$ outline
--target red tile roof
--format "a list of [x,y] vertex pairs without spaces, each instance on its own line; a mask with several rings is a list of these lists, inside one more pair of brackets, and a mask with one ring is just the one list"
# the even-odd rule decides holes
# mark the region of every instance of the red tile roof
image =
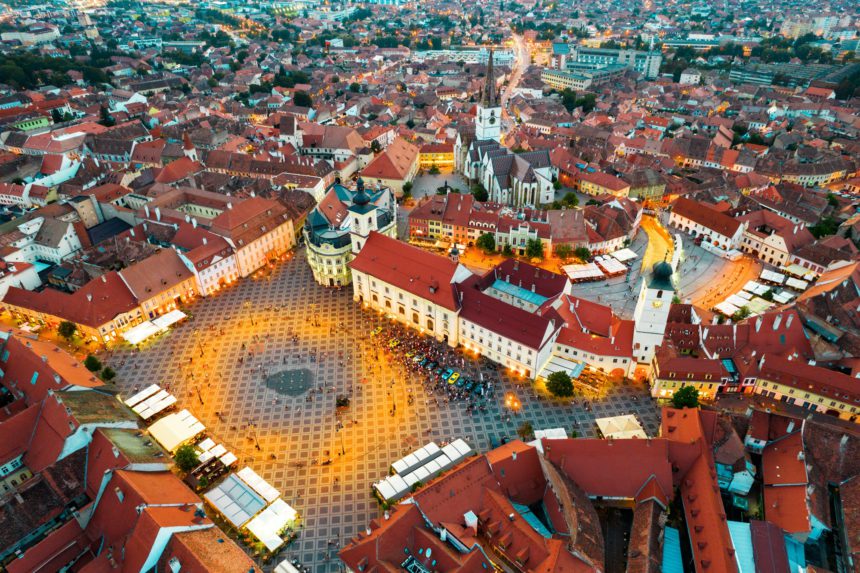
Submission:
[[697,201],[682,197],[673,204],[672,212],[682,217],[686,218],[707,228],[725,237],[732,237],[737,231],[741,224],[738,220],[722,213]]
[[361,251],[349,265],[352,269],[369,275],[419,297],[453,311],[458,310],[458,304],[456,290],[453,282],[459,265],[445,257],[439,256],[375,232],[371,232]]

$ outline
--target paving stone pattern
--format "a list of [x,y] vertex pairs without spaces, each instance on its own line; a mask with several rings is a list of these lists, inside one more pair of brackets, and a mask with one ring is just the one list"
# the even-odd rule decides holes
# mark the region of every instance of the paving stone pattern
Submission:
[[[303,529],[298,539],[284,550],[276,561],[293,556],[317,573],[340,570],[336,550],[381,513],[371,493],[371,484],[385,476],[391,462],[431,440],[442,441],[462,437],[481,453],[489,448],[491,438],[516,437],[516,428],[527,419],[537,428],[563,427],[584,437],[595,437],[594,417],[634,413],[651,436],[658,431],[658,411],[643,386],[618,386],[588,411],[582,404],[559,403],[535,394],[528,385],[473,359],[458,357],[464,376],[497,381],[497,388],[486,413],[469,414],[461,402],[435,404],[426,394],[417,375],[402,370],[369,332],[384,319],[354,304],[349,287],[338,291],[317,286],[301,251],[266,278],[246,280],[187,309],[192,318],[139,350],[117,349],[106,361],[118,371],[117,384],[125,394],[154,382],[166,386],[178,396],[180,408],[189,408],[207,427],[211,436],[239,456],[241,466],[248,465],[276,487],[303,517]],[[266,375],[308,369],[315,387],[308,393],[290,397],[266,386]],[[505,393],[514,391],[523,405],[519,415],[509,416],[503,405]],[[339,431],[334,398],[340,393],[351,396],[351,406],[339,416],[345,427]],[[331,457],[329,466],[315,463]]]

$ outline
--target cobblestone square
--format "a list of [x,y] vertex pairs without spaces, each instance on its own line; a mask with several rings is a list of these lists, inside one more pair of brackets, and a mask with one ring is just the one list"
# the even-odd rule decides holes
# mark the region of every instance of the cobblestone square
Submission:
[[[266,277],[246,280],[187,309],[190,318],[137,351],[127,348],[114,351],[105,361],[118,370],[117,385],[124,394],[154,382],[170,389],[179,399],[178,408],[189,408],[207,427],[211,437],[238,455],[241,467],[247,464],[276,487],[303,517],[303,532],[274,562],[293,556],[317,572],[338,571],[337,549],[381,513],[371,493],[371,484],[386,475],[391,462],[427,442],[464,438],[480,453],[490,448],[491,441],[516,437],[516,428],[525,420],[537,428],[562,427],[583,437],[595,437],[593,418],[634,413],[650,436],[658,431],[658,411],[643,386],[618,385],[589,408],[581,401],[561,403],[536,394],[527,382],[461,353],[452,353],[448,363],[473,379],[493,380],[497,387],[484,412],[468,412],[463,402],[431,399],[417,375],[404,369],[370,332],[385,321],[352,301],[351,288],[328,290],[315,284],[301,250]],[[271,387],[290,380],[266,384],[267,376],[307,369],[314,386],[307,392],[279,392]],[[503,406],[507,393],[515,393],[523,407],[514,416]],[[340,393],[351,397],[351,405],[338,416],[334,401]],[[331,464],[318,463],[330,457]]]

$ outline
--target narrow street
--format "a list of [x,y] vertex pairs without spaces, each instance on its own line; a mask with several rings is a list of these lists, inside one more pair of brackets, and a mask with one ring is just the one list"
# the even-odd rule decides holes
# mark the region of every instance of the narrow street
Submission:
[[505,139],[516,127],[516,119],[509,112],[508,106],[511,95],[518,85],[524,72],[530,67],[531,59],[529,51],[522,36],[517,34],[513,34],[512,38],[514,45],[514,51],[515,63],[506,87],[501,95],[500,102],[502,110],[503,125],[504,129],[501,140],[503,144]]

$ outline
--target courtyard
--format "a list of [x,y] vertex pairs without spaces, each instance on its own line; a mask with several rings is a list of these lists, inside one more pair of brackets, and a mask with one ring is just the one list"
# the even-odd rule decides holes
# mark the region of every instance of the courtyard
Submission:
[[[289,557],[318,572],[338,571],[337,550],[381,512],[371,493],[371,484],[388,474],[388,464],[429,441],[445,442],[461,436],[481,453],[503,438],[515,438],[517,428],[527,420],[537,429],[561,427],[582,437],[596,437],[594,418],[633,413],[651,436],[658,432],[658,411],[643,385],[621,384],[611,387],[606,398],[586,404],[582,398],[561,402],[537,394],[529,382],[487,363],[424,340],[464,376],[493,383],[494,391],[482,410],[468,409],[466,402],[428,394],[418,374],[406,369],[397,349],[389,350],[370,332],[381,326],[384,333],[391,330],[390,322],[361,308],[352,299],[351,288],[327,289],[315,284],[302,250],[270,274],[247,280],[187,308],[189,319],[138,349],[119,348],[103,358],[118,371],[117,386],[126,395],[151,383],[159,383],[177,395],[179,408],[188,408],[207,426],[209,434],[239,457],[239,468],[247,464],[278,489],[303,517],[303,531],[273,562]],[[350,397],[349,408],[337,410],[335,400],[339,394]],[[506,396],[517,397],[518,412],[507,409]]]

